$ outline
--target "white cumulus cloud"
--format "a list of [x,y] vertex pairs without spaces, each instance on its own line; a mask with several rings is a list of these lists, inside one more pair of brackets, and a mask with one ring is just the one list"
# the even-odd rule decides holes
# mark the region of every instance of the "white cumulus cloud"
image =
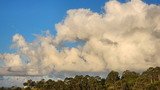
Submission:
[[[55,72],[71,72],[106,72],[109,70],[115,70],[122,71],[127,69],[132,70],[140,71],[153,66],[160,66],[160,19],[160,6],[151,4],[151,5],[146,4],[139,0],[132,0],[126,3],[121,3],[117,1],[110,1],[105,4],[104,9],[105,11],[101,14],[93,12],[89,9],[72,9],[67,11],[67,15],[65,19],[61,22],[55,25],[57,31],[57,35],[53,36],[47,32],[45,36],[37,35],[35,40],[32,42],[26,42],[25,38],[21,35],[17,34],[13,36],[13,47],[18,51],[12,54],[8,53],[4,54],[0,54],[0,60],[3,60],[5,64],[4,67],[12,67],[10,68],[19,67],[23,67],[26,75],[46,75]],[[83,43],[85,44],[70,48],[63,46],[64,42],[79,42],[80,40],[85,42]],[[60,47],[60,49],[57,48]]]

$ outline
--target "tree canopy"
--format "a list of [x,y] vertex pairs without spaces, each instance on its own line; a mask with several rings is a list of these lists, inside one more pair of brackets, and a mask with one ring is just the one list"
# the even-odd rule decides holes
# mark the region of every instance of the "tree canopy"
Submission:
[[87,75],[85,76],[81,75],[77,75],[74,77],[67,77],[63,80],[58,80],[56,81],[51,79],[47,80],[43,79],[39,81],[28,80],[22,84],[26,87],[25,88],[15,87],[7,88],[1,87],[0,90],[160,90],[160,67],[154,67],[156,68],[150,67],[150,68],[140,74],[133,71],[131,71],[127,70],[122,73],[121,77],[120,77],[118,72],[114,71],[111,71],[106,78],[102,78],[98,76],[91,76]]

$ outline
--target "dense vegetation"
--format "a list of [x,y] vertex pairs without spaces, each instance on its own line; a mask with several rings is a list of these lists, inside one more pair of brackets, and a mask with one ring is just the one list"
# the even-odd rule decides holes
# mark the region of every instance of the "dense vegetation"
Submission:
[[93,77],[93,76],[86,75],[86,76],[78,75],[73,78],[68,78],[67,76],[64,80],[60,80],[56,81],[50,79],[46,81],[43,79],[39,81],[35,81],[29,80],[28,81],[23,83],[23,84],[25,88],[15,87],[10,88],[6,89],[2,87],[1,86],[0,90],[160,90],[160,67],[154,67],[156,68],[151,67],[145,71],[141,74],[137,73],[136,72],[127,70],[123,72],[121,77],[120,77],[118,72],[114,71],[112,71],[108,74],[107,78],[102,78],[98,76]]

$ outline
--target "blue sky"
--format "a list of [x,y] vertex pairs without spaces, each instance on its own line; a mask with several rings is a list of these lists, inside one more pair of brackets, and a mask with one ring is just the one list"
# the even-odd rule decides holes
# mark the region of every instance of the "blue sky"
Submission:
[[[52,34],[56,34],[54,26],[57,23],[61,21],[65,18],[66,14],[66,11],[70,9],[84,8],[88,8],[95,12],[99,12],[99,13],[103,12],[103,9],[102,9],[104,5],[107,0],[0,0],[0,53],[9,52],[11,52],[10,46],[12,42],[12,36],[17,33],[21,34],[25,37],[27,41],[32,41],[34,38],[33,34],[40,34],[44,31],[49,29]],[[160,3],[160,0],[145,0],[145,2],[151,4],[151,3],[158,4]],[[120,0],[120,2],[125,2],[129,0],[127,0]]]

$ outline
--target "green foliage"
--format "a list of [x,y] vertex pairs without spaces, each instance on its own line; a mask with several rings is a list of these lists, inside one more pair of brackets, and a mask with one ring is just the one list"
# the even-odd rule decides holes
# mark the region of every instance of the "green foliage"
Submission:
[[108,75],[106,79],[106,83],[112,83],[113,84],[120,79],[119,74],[119,73],[115,71],[111,71]]
[[[160,67],[154,67],[156,68],[151,67],[150,68],[143,72],[136,80],[135,84],[133,88],[139,88],[143,89],[150,88],[150,89],[155,88],[155,83],[156,85],[158,81],[159,83],[160,79]],[[157,89],[154,89],[156,90],[157,90]],[[157,88],[159,87],[156,87]]]
[[[126,90],[131,90],[135,83],[137,78],[139,77],[139,73],[137,73],[133,71],[131,71],[127,70],[123,72],[122,75],[121,80],[123,84],[123,87],[127,87],[124,89]],[[126,89],[126,88],[127,88],[128,89]]]
[[59,80],[55,81],[50,79],[46,81],[43,79],[39,81],[35,82],[36,81],[29,80],[23,83],[23,85],[27,88],[23,88],[15,87],[7,88],[1,87],[0,90],[160,90],[160,67],[154,67],[156,68],[151,67],[145,71],[140,75],[140,74],[133,71],[131,71],[127,70],[123,72],[121,77],[120,79],[119,73],[115,71],[111,71],[108,75],[106,79],[102,78],[98,76],[93,77],[93,76],[86,75],[86,76],[81,75],[77,75],[73,78],[71,77],[67,77],[63,80]]

